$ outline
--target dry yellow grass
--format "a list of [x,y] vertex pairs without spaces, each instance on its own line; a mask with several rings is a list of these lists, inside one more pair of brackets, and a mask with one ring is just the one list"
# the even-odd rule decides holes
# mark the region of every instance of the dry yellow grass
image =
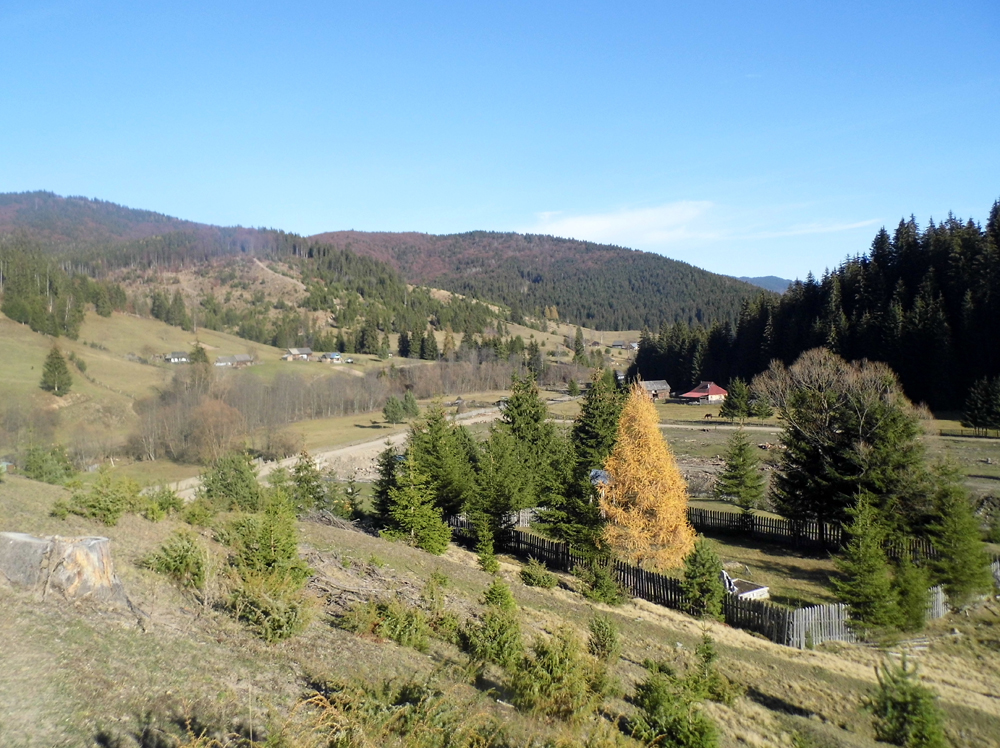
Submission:
[[[127,611],[40,600],[28,593],[1,587],[0,628],[0,744],[23,746],[85,745],[141,731],[151,718],[158,729],[170,726],[167,717],[190,718],[218,733],[245,730],[252,720],[257,737],[269,726],[283,724],[311,678],[360,679],[374,683],[389,677],[421,681],[431,677],[471,698],[477,692],[448,665],[465,661],[454,647],[436,641],[426,656],[390,643],[364,640],[331,626],[328,618],[320,617],[300,637],[273,647],[261,644],[230,618],[135,564],[178,526],[172,519],[155,524],[131,515],[111,529],[77,517],[62,521],[47,516],[52,503],[65,491],[12,476],[0,486],[0,528],[36,533],[101,534],[111,537],[115,564],[133,602],[146,614],[141,628]],[[788,649],[717,623],[704,623],[640,600],[615,609],[591,605],[570,589],[576,582],[561,574],[566,587],[546,591],[517,584],[518,565],[505,558],[501,574],[511,584],[529,637],[569,625],[582,635],[595,609],[612,618],[622,632],[624,656],[613,668],[627,692],[644,676],[643,659],[660,659],[683,667],[706,630],[717,642],[720,670],[748,690],[732,707],[712,704],[706,707],[723,732],[723,747],[804,745],[877,748],[860,700],[875,684],[874,667],[885,655],[871,647],[831,644],[813,652]],[[925,649],[912,650],[925,681],[939,692],[953,744],[977,748],[993,747],[1000,730],[1000,657],[1000,619],[994,606],[969,618],[953,617],[930,627]],[[449,608],[468,614],[493,577],[476,568],[474,555],[455,546],[442,558],[362,533],[303,523],[303,548],[315,568],[328,570],[346,588],[362,591],[334,593],[323,599],[329,603],[375,588],[414,597],[434,570],[451,579],[446,591]],[[494,703],[500,692],[479,703],[505,721],[519,744],[533,734],[541,740],[580,740],[580,729],[542,723]],[[620,698],[609,701],[608,712],[628,714],[632,707]],[[219,552],[207,532],[202,539]]]

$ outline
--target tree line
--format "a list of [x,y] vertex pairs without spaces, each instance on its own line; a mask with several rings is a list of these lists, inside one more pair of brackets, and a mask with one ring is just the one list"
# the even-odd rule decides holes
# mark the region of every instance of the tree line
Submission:
[[960,409],[972,384],[982,378],[1000,375],[1000,295],[1000,201],[993,204],[985,226],[951,216],[920,230],[914,218],[901,221],[892,234],[881,228],[864,256],[851,258],[818,281],[810,274],[804,282],[795,282],[782,297],[763,294],[745,303],[734,325],[723,322],[711,325],[661,325],[656,333],[644,332],[632,373],[647,379],[665,378],[675,388],[684,388],[706,379],[724,384],[737,376],[747,381],[767,368],[773,359],[789,365],[805,351],[822,345],[851,362],[865,359],[885,362],[896,372],[909,399],[937,408]]

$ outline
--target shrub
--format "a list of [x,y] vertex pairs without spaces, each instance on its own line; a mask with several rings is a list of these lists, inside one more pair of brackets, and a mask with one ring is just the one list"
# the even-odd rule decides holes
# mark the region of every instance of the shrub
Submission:
[[527,586],[539,587],[546,589],[550,589],[554,587],[558,584],[558,577],[553,573],[548,570],[544,564],[535,559],[530,559],[527,565],[522,568],[520,572],[521,581]]
[[590,600],[614,606],[623,604],[627,597],[615,577],[609,565],[599,562],[595,562],[590,565],[581,565],[574,568],[573,573],[584,583],[583,596]]
[[218,510],[225,511],[235,509],[246,511],[256,511],[260,509],[263,501],[263,493],[250,462],[248,455],[239,453],[229,453],[216,460],[209,471],[202,475],[202,491],[205,498]]
[[599,660],[608,663],[617,659],[620,654],[621,646],[618,627],[613,620],[607,617],[594,615],[589,622],[588,652]]
[[925,569],[915,566],[905,554],[898,563],[893,583],[897,603],[898,625],[902,632],[918,632],[925,627],[929,599],[929,589],[930,585],[929,574]]
[[655,672],[637,685],[631,700],[638,710],[632,722],[632,736],[644,743],[681,748],[715,748],[718,744],[718,732],[715,725],[681,684],[665,673]]
[[199,497],[190,503],[186,505],[181,516],[184,522],[195,526],[208,527],[216,514],[215,509],[208,500],[203,497]]
[[586,655],[578,638],[569,628],[560,628],[551,639],[538,638],[532,646],[532,654],[523,657],[511,675],[508,683],[515,704],[519,709],[548,717],[574,721],[586,718],[602,704],[607,687],[606,673],[595,661]]
[[524,648],[518,615],[514,610],[491,606],[478,621],[467,622],[460,635],[460,642],[464,651],[469,655],[471,664],[480,668],[487,663],[494,664],[506,670],[510,670],[516,665],[523,655]]
[[690,554],[684,559],[684,576],[680,586],[687,600],[689,613],[694,616],[722,620],[722,604],[725,591],[721,578],[722,563],[705,538],[699,538]]
[[341,617],[339,624],[342,628],[363,636],[368,636],[391,640],[402,646],[411,647],[421,652],[425,652],[429,645],[430,626],[424,611],[394,599],[390,601],[370,601],[354,605]]
[[293,745],[314,745],[318,735],[324,737],[322,744],[347,748],[351,746],[409,746],[413,748],[502,748],[510,744],[497,721],[480,695],[472,699],[439,689],[429,683],[385,681],[376,684],[353,682],[312,683],[316,693],[304,702],[305,709],[296,708],[293,712],[304,717],[297,728],[290,730]]
[[736,698],[742,694],[743,689],[718,672],[715,667],[718,657],[713,640],[706,632],[696,650],[698,662],[694,669],[687,675],[684,681],[684,685],[692,697],[699,699],[708,699],[715,702],[731,705],[735,702]]
[[64,447],[56,445],[48,448],[37,446],[30,447],[25,454],[21,468],[24,475],[31,479],[56,485],[60,485],[71,479],[76,472],[67,455]]
[[204,586],[207,557],[206,551],[192,533],[182,530],[173,535],[155,552],[142,561],[142,566],[170,577],[183,587],[200,589]]
[[73,493],[68,503],[59,503],[53,513],[62,516],[65,512],[99,520],[105,525],[114,526],[125,513],[136,511],[145,504],[145,499],[140,494],[139,485],[130,478],[113,476],[111,472],[102,468],[96,481],[87,488],[81,488]]
[[481,600],[482,605],[496,607],[503,610],[516,610],[516,602],[510,589],[505,583],[496,578],[485,591]]
[[233,551],[233,563],[240,572],[280,573],[301,586],[310,574],[309,568],[298,556],[297,530],[295,524],[295,516],[285,496],[272,496],[265,512],[246,514],[235,520],[219,537]]
[[249,571],[242,574],[240,581],[233,591],[230,600],[230,605],[235,617],[249,626],[255,634],[266,642],[271,643],[289,638],[302,630],[311,618],[312,606],[301,587],[282,573]]
[[879,690],[864,704],[873,713],[875,733],[878,740],[909,748],[942,748],[947,745],[943,731],[943,718],[932,691],[919,683],[916,666],[908,669],[905,657],[898,666],[888,661],[876,670]]

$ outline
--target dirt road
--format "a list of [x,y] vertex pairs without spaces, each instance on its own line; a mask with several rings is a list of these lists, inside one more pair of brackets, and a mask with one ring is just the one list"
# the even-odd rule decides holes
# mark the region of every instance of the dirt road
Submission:
[[[357,481],[368,482],[376,477],[376,461],[378,454],[384,450],[387,443],[397,446],[406,441],[407,431],[401,431],[386,436],[337,448],[316,450],[312,455],[321,470],[332,469],[340,478],[347,478],[353,474]],[[456,422],[466,425],[493,421],[499,414],[497,407],[470,411],[456,417]],[[200,477],[194,477],[170,485],[183,500],[189,501],[194,498],[201,483]],[[258,466],[258,476],[263,477],[280,467],[291,470],[298,458],[294,456],[277,462],[264,462]]]

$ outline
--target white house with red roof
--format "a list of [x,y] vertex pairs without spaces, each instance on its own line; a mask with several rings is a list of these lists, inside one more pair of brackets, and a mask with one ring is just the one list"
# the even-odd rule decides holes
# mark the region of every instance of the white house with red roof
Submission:
[[705,403],[722,402],[726,397],[728,392],[713,382],[703,381],[695,388],[689,392],[681,395],[682,398],[687,399],[693,403]]

